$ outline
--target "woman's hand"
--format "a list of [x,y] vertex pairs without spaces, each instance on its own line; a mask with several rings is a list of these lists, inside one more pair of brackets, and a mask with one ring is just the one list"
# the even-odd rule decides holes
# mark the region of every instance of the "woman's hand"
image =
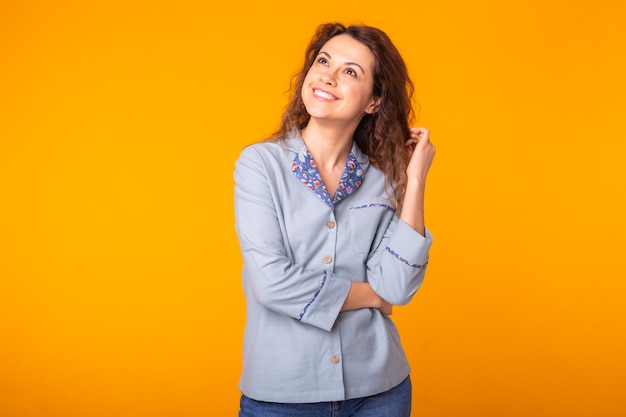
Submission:
[[410,159],[406,170],[407,176],[409,181],[413,179],[424,182],[432,162],[435,155],[435,148],[430,141],[428,128],[420,127],[414,127],[410,129],[411,136],[405,143],[406,146],[410,155]]
[[340,311],[347,311],[365,308],[378,308],[384,315],[392,315],[393,305],[386,301],[376,293],[374,291],[369,283],[357,282],[352,282],[351,286],[343,305]]
[[382,304],[379,308],[380,311],[385,315],[391,315],[393,311],[393,305],[383,300]]

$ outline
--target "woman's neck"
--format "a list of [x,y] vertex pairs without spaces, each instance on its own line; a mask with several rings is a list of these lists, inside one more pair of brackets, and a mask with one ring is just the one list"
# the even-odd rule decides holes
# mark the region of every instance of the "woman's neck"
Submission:
[[346,131],[334,128],[321,126],[315,123],[309,123],[301,132],[303,139],[308,151],[310,152],[318,167],[330,170],[337,168],[343,169],[346,159],[352,148],[353,131]]

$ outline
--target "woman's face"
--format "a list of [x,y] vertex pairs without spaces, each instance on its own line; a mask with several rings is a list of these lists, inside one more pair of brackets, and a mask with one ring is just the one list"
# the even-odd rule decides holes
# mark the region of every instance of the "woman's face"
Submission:
[[343,34],[331,38],[321,49],[305,78],[301,93],[304,104],[312,120],[327,121],[355,128],[365,114],[374,112],[379,100],[373,96],[373,70],[375,62],[374,56],[368,47],[348,35]]

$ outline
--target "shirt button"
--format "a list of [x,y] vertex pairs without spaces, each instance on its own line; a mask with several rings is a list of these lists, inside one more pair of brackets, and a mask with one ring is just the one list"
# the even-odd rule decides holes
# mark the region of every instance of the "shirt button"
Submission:
[[340,362],[340,357],[337,355],[333,355],[331,358],[331,362],[334,364],[336,364]]
[[328,221],[327,223],[327,227],[330,229],[334,228],[335,224],[333,221]]
[[328,256],[326,256],[324,257],[324,261],[326,264],[330,264],[332,261],[332,257]]

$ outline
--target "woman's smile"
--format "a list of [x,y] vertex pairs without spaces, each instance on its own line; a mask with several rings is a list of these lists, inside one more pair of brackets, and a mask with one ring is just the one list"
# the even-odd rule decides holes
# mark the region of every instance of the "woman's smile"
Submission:
[[323,100],[329,100],[333,101],[338,99],[337,97],[323,90],[317,89],[313,89],[313,95],[317,98]]

